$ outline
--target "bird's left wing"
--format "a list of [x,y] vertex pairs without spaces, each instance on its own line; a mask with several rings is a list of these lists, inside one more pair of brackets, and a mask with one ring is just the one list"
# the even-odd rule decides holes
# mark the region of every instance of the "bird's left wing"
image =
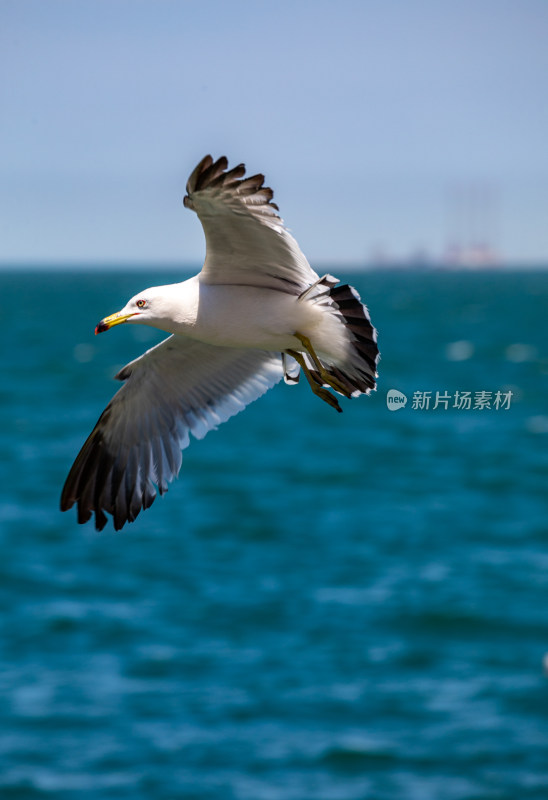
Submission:
[[224,156],[215,161],[208,154],[197,166],[189,177],[184,205],[196,212],[202,224],[206,239],[206,258],[200,277],[200,281],[211,284],[235,284],[268,288],[298,295],[318,279],[296,241],[286,228],[278,214],[278,207],[272,202],[273,190],[264,186],[264,175],[258,174],[244,179],[245,167],[242,163],[227,172],[228,162]]
[[96,528],[100,531],[108,521],[105,512],[112,514],[115,528],[120,530],[127,521],[133,521],[141,510],[150,506],[156,497],[155,483],[162,494],[167,490],[167,484],[178,474],[182,460],[181,450],[189,445],[189,432],[199,438],[246,407],[280,380],[283,373],[279,354],[264,351],[217,347],[178,336],[171,336],[121,370],[116,377],[126,382],[107,406],[73,464],[62,492],[61,509],[65,511],[77,503],[79,523],[87,522],[94,511]]

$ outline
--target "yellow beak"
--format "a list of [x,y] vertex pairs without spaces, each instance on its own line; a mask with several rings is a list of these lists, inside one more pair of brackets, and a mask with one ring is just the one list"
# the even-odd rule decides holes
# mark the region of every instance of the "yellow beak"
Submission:
[[115,326],[126,322],[131,317],[137,314],[139,312],[134,312],[127,314],[123,314],[118,312],[109,316],[108,316],[99,322],[95,329],[95,335],[105,331]]

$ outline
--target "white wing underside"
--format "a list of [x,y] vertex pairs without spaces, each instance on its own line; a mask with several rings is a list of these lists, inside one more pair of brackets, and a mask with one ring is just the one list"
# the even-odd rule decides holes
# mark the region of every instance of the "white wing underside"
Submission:
[[264,175],[257,175],[241,180],[246,168],[241,164],[226,173],[228,161],[224,157],[215,162],[208,155],[195,169],[188,180],[184,204],[196,212],[202,224],[206,240],[206,259],[199,279],[205,283],[241,285],[270,288],[298,295],[318,279],[318,275],[310,266],[296,241],[285,227],[277,212],[277,207],[272,201],[273,191],[263,185]]
[[101,530],[107,520],[103,512],[112,513],[116,529],[135,518],[141,509],[150,506],[156,496],[155,483],[161,494],[167,490],[167,484],[178,474],[182,460],[181,450],[188,446],[190,432],[198,439],[243,409],[277,383],[283,375],[280,354],[264,351],[217,347],[178,336],[171,336],[122,369],[117,377],[126,382],[109,403],[73,465],[63,492],[62,507],[68,508],[78,501],[79,522],[87,521],[95,510],[97,527]]

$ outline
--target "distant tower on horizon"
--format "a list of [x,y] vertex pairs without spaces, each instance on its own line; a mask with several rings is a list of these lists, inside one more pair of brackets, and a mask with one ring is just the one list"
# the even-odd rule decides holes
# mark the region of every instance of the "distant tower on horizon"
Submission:
[[499,196],[494,186],[490,182],[478,180],[451,185],[447,192],[447,231],[445,251],[442,258],[443,262],[449,266],[478,267],[490,267],[500,264],[500,258],[496,241],[497,237]]

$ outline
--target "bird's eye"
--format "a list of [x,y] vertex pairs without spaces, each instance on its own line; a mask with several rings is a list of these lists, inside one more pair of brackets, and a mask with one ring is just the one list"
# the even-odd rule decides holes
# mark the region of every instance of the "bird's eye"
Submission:
[[146,302],[144,299],[140,299],[136,301],[136,306],[139,308],[143,308],[146,306]]

